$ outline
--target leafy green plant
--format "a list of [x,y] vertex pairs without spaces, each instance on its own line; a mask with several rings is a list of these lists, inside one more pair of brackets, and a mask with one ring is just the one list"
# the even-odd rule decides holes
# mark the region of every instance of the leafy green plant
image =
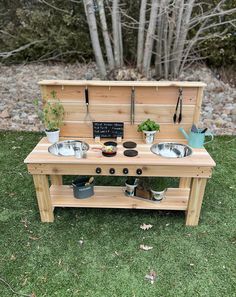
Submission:
[[39,105],[39,101],[37,98],[34,103],[38,110],[38,114],[40,118],[44,124],[46,131],[51,131],[49,132],[57,131],[61,126],[63,122],[64,116],[64,107],[56,97],[56,92],[53,90],[51,93],[53,101],[54,102],[46,101],[48,102],[44,105],[43,110],[40,110]]
[[149,119],[147,119],[147,120],[143,122],[139,125],[138,126],[138,132],[147,131],[160,131],[160,125],[154,121]]
[[128,177],[126,181],[127,184],[131,185],[135,185],[135,184],[137,180],[135,177]]

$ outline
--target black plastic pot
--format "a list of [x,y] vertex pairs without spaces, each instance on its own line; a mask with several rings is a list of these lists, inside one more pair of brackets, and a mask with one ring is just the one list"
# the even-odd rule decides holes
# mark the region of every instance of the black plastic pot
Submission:
[[88,198],[94,195],[94,181],[91,183],[87,185],[85,184],[89,182],[89,177],[81,177],[72,182],[74,197],[78,199],[83,199]]

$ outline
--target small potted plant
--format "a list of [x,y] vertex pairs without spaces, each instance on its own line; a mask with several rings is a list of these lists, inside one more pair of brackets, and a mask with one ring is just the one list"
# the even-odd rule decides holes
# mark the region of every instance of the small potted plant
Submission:
[[152,200],[156,202],[161,202],[165,197],[165,196],[167,189],[165,186],[165,180],[164,182],[163,178],[154,178],[156,179],[150,178],[150,190],[152,194]]
[[39,110],[39,100],[35,99],[35,105],[36,105],[38,109],[38,113],[40,118],[44,124],[45,128],[45,132],[50,143],[54,143],[59,141],[60,128],[63,122],[64,116],[64,107],[56,97],[56,92],[52,90],[51,94],[52,96],[53,102],[47,101],[45,105],[43,107],[43,111]]
[[129,177],[126,181],[125,183],[126,187],[126,188],[125,192],[127,196],[134,196],[135,194],[135,188],[137,187],[138,183],[138,179],[134,177]]
[[160,131],[160,125],[154,121],[149,119],[147,119],[147,120],[143,122],[139,125],[138,126],[138,132],[143,132],[146,144],[152,144],[154,140],[156,132],[159,131]]

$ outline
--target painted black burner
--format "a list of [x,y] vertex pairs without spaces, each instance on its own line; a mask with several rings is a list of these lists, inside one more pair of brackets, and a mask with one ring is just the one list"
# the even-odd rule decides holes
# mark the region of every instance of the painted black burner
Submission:
[[124,142],[123,145],[124,148],[131,149],[135,148],[137,145],[136,143],[131,141],[126,141],[128,142]]
[[136,150],[125,150],[124,153],[125,156],[130,157],[134,157],[138,155],[138,151]]

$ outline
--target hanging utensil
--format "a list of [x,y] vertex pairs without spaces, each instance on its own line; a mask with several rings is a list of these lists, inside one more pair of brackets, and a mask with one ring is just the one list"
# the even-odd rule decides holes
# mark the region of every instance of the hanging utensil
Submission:
[[135,91],[134,87],[132,87],[131,94],[131,106],[130,117],[130,121],[133,126],[135,119]]
[[90,114],[89,109],[89,95],[88,88],[87,85],[84,91],[85,102],[86,108],[86,114],[84,120],[86,122],[92,122],[93,120]]
[[133,95],[133,125],[135,121],[135,90],[133,87],[132,91]]
[[182,93],[182,88],[179,89],[179,93],[180,101],[179,99],[180,105],[180,109],[178,121],[179,124],[182,120],[182,100],[183,102]]
[[[183,92],[182,88],[179,88],[179,93],[176,106],[175,111],[175,113],[173,117],[173,122],[176,123],[178,121],[179,124],[182,120],[182,99],[183,101],[182,92]],[[180,106],[179,116],[178,114],[178,118],[177,120],[177,115],[178,109]]]

